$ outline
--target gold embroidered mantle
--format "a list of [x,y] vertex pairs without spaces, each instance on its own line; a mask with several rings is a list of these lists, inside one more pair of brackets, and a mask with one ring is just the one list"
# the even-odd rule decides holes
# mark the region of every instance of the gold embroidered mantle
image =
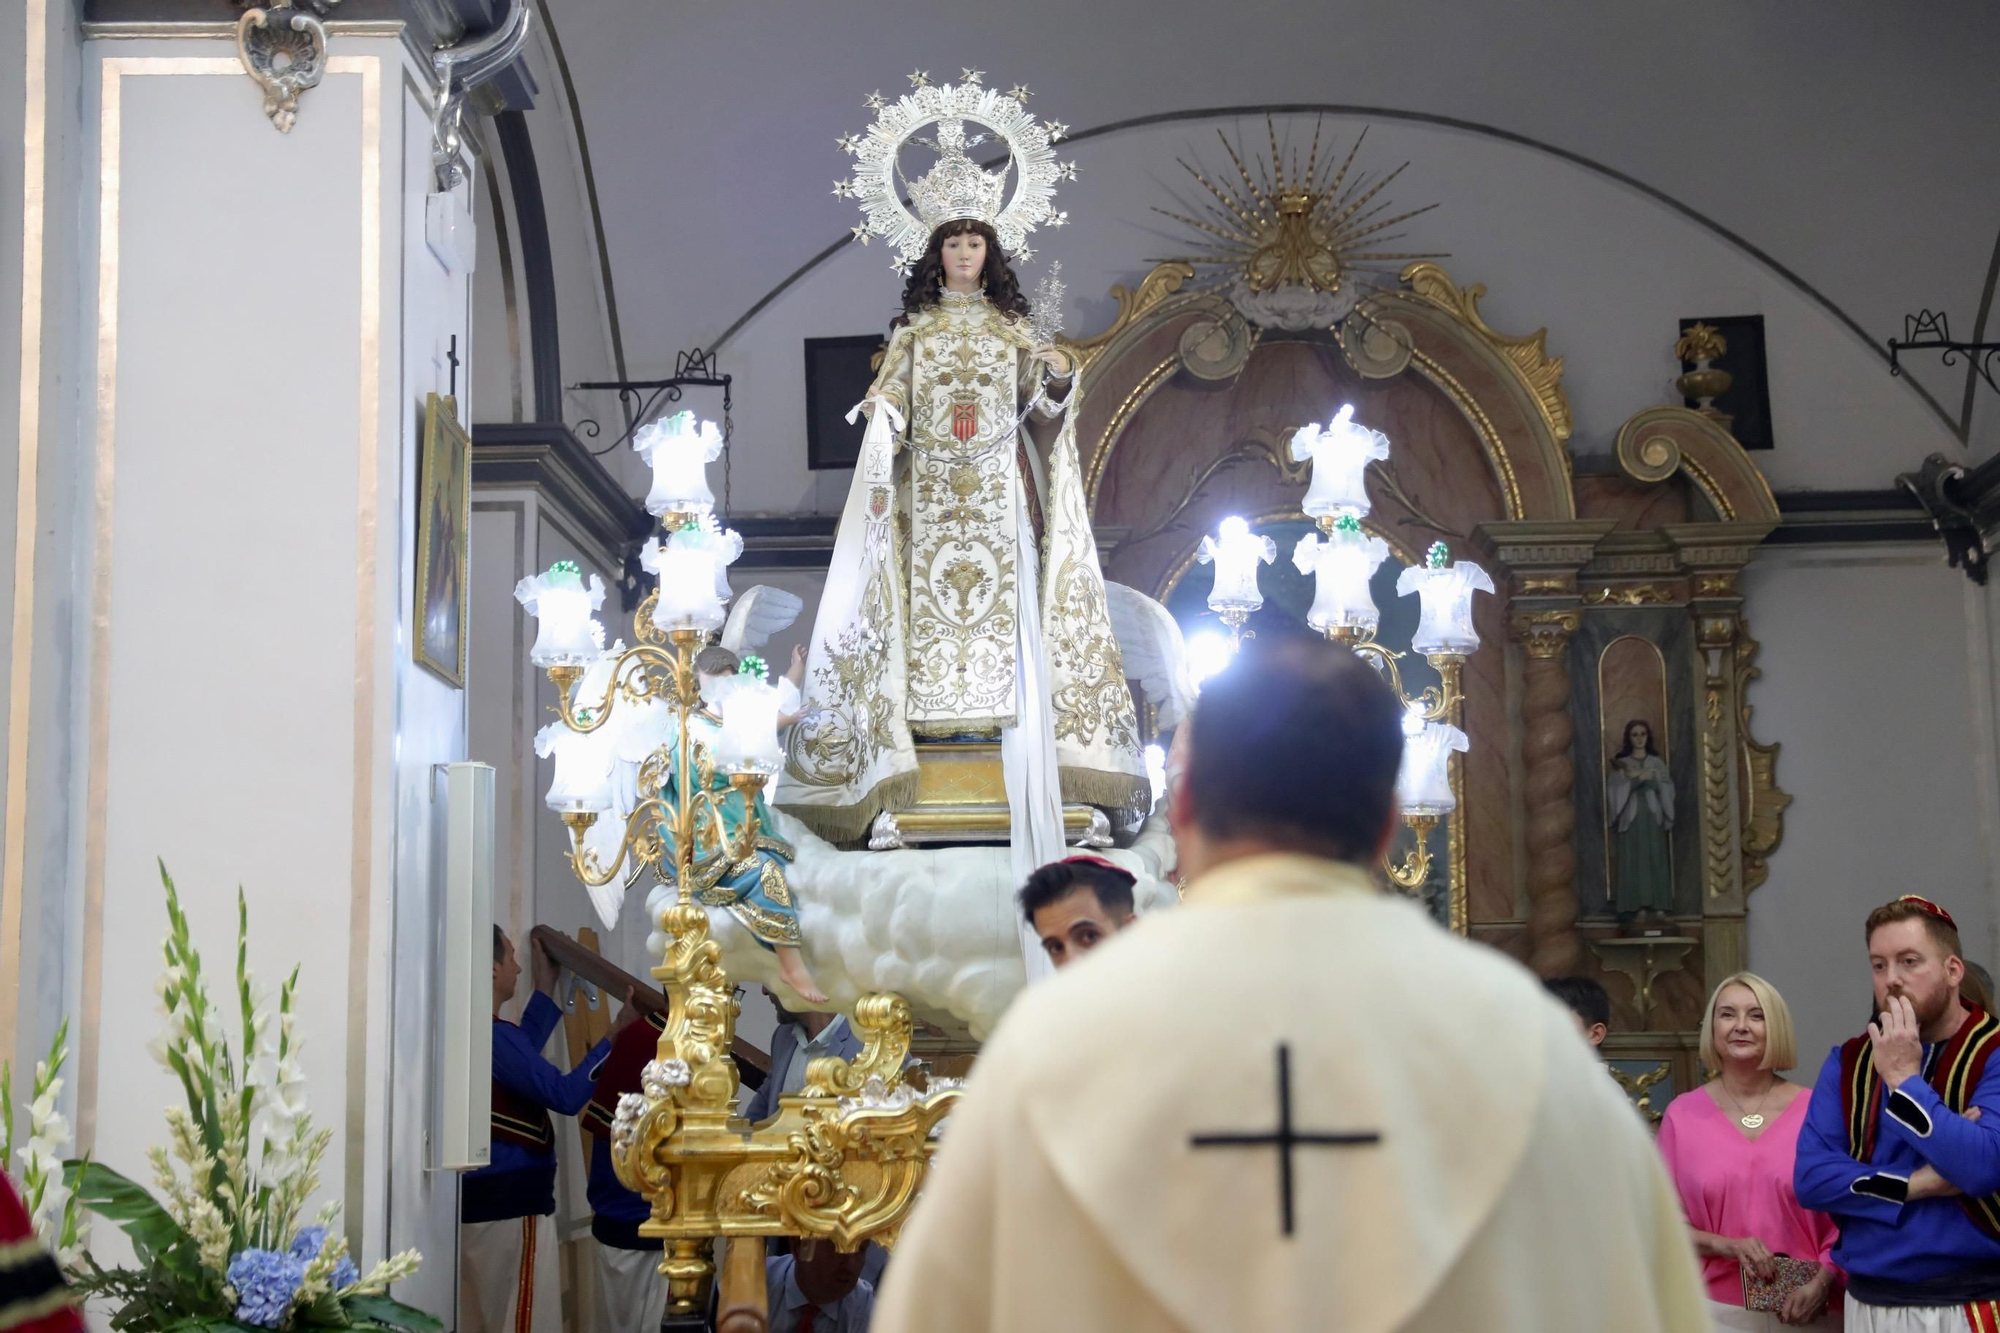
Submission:
[[[1113,808],[1142,806],[1149,797],[1131,697],[1110,625],[1074,440],[1075,400],[1064,410],[1042,405],[1015,431],[1039,375],[1022,322],[1003,316],[983,299],[948,297],[894,333],[870,397],[874,407],[808,652],[805,719],[798,727],[773,802],[836,842],[859,838],[879,810],[901,808],[914,797],[917,761],[911,735],[991,731],[1014,723],[1022,558],[1037,560],[1037,588],[1063,798]],[[1042,528],[1040,550],[1022,547],[1018,514],[1024,504]]]

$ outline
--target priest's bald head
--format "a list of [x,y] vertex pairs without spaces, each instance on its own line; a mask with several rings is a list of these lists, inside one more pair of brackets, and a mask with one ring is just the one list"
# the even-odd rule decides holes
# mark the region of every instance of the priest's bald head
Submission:
[[1191,879],[1226,861],[1267,852],[1295,852],[1364,866],[1380,858],[1396,828],[1396,785],[1403,749],[1400,705],[1374,669],[1357,656],[1318,641],[1248,640],[1237,661],[1206,681],[1190,722],[1189,750],[1175,778],[1170,808],[1182,874]]

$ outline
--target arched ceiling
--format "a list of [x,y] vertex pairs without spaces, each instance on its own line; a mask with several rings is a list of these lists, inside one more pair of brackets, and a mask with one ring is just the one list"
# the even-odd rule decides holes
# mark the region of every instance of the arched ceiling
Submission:
[[[1775,259],[1880,343],[1917,307],[1949,309],[1957,336],[1970,337],[1989,297],[2000,252],[2000,154],[1988,127],[2000,122],[2000,10],[1976,0],[1903,8],[1860,0],[1699,0],[1668,7],[1548,0],[1527,7],[1426,0],[1369,3],[1158,0],[1016,0],[1012,3],[658,4],[656,0],[541,0],[559,36],[589,141],[628,364],[636,375],[670,367],[676,350],[712,340],[777,283],[845,233],[856,210],[829,190],[845,164],[834,139],[869,123],[861,99],[874,88],[896,96],[917,67],[943,82],[974,63],[1000,85],[1029,84],[1035,111],[1081,129],[1206,107],[1337,102],[1442,117],[1543,143],[1644,183]],[[1922,365],[1915,376],[1953,420],[1969,397],[1966,373]]]

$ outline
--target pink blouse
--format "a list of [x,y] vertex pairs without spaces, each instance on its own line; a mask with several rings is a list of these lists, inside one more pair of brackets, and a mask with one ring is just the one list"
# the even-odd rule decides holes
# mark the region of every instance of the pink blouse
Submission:
[[[1775,1254],[1815,1261],[1832,1269],[1831,1252],[1839,1234],[1830,1216],[1801,1208],[1793,1190],[1793,1171],[1798,1133],[1803,1125],[1812,1091],[1802,1090],[1755,1141],[1747,1139],[1706,1090],[1699,1088],[1677,1097],[1666,1109],[1656,1139],[1692,1228],[1729,1238],[1756,1236]],[[1744,1302],[1738,1261],[1718,1256],[1701,1256],[1711,1300],[1739,1306]]]

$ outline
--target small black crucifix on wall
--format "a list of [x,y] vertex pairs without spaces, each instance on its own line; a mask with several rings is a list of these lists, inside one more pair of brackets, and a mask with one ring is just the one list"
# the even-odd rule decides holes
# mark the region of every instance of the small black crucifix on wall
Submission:
[[1190,1141],[1193,1148],[1274,1146],[1278,1151],[1282,1235],[1291,1236],[1294,1231],[1293,1149],[1298,1146],[1353,1147],[1379,1144],[1382,1136],[1377,1132],[1332,1133],[1295,1131],[1293,1127],[1290,1087],[1288,1045],[1281,1042],[1276,1048],[1278,1111],[1277,1129],[1267,1132],[1214,1133],[1194,1135]]

